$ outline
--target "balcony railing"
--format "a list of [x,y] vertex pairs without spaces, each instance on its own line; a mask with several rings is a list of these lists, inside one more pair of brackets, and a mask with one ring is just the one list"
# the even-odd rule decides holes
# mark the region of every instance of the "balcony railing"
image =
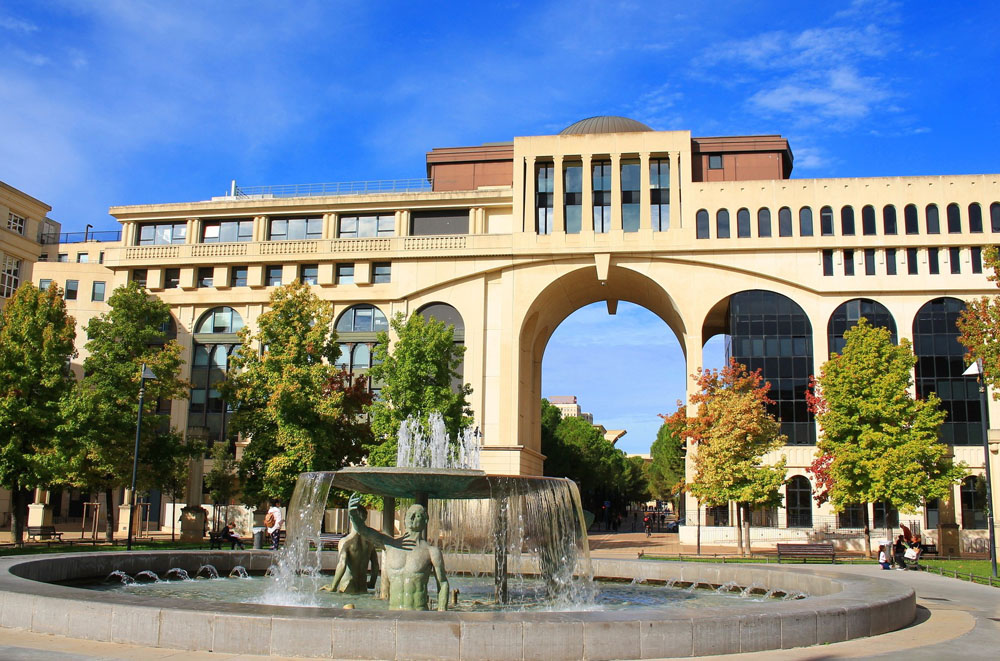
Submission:
[[230,192],[230,197],[249,198],[327,196],[432,191],[434,180],[423,178],[344,182],[240,187],[233,182]]
[[46,245],[72,243],[79,243],[92,241],[97,242],[116,242],[121,240],[121,230],[109,230],[107,231],[96,231],[42,234],[40,237],[40,243]]

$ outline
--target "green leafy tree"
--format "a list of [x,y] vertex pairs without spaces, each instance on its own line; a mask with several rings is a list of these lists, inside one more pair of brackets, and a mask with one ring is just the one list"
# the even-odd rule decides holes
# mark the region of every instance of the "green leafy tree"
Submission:
[[[911,512],[926,499],[949,498],[953,487],[965,474],[965,466],[953,464],[947,447],[938,441],[938,432],[945,415],[934,392],[924,400],[911,397],[912,373],[916,360],[908,340],[893,345],[889,329],[871,327],[863,317],[856,326],[844,333],[846,344],[841,354],[834,354],[823,366],[810,395],[810,405],[814,411],[821,430],[818,452],[832,457],[827,466],[829,498],[837,512],[849,505],[880,501],[890,503],[905,512]],[[870,534],[865,506],[866,548],[870,548]]]
[[12,534],[14,543],[21,546],[30,490],[48,484],[52,475],[56,435],[61,418],[60,403],[71,391],[75,382],[67,363],[74,355],[75,321],[67,315],[60,289],[54,286],[43,292],[29,283],[24,283],[14,294],[0,312],[0,485],[10,490],[12,499]]
[[684,487],[686,446],[685,445],[685,432],[687,425],[686,408],[682,402],[678,401],[676,411],[669,416],[661,415],[663,422],[651,447],[651,460],[646,469],[650,492],[657,500],[670,500],[675,502],[675,511],[679,511],[677,505]]
[[697,406],[697,416],[688,421],[686,433],[698,445],[694,458],[694,480],[686,487],[702,503],[712,506],[724,505],[732,501],[738,505],[737,536],[741,552],[750,547],[750,512],[752,508],[774,506],[781,502],[780,488],[784,482],[785,458],[772,465],[763,465],[764,455],[783,446],[786,438],[780,434],[779,424],[767,410],[769,383],[763,382],[759,370],[748,373],[743,365],[731,360],[729,365],[721,370],[698,370],[698,391],[691,399]]
[[228,443],[222,442],[216,442],[212,448],[212,467],[205,476],[205,482],[215,510],[215,528],[219,529],[219,505],[225,506],[224,520],[228,520],[228,508],[232,500],[239,492],[239,484],[236,470],[237,466],[234,455],[230,450]]
[[335,365],[339,350],[333,324],[333,304],[320,300],[309,287],[297,282],[276,289],[272,294],[269,311],[259,316],[256,334],[247,327],[240,331],[242,345],[232,358],[226,381],[218,386],[222,395],[234,408],[230,429],[250,439],[239,464],[244,503],[258,506],[268,498],[289,500],[298,476],[302,472],[337,469],[361,459],[363,444],[370,442],[370,429],[362,414],[370,399],[365,378],[350,380],[347,374]]
[[67,468],[61,479],[67,485],[105,491],[106,498],[106,539],[111,542],[114,532],[113,489],[130,487],[142,365],[146,365],[158,378],[145,381],[142,433],[140,445],[137,490],[143,491],[157,485],[162,472],[159,462],[164,456],[189,455],[195,450],[169,427],[169,415],[158,403],[186,398],[189,386],[178,374],[182,363],[180,345],[165,337],[170,319],[169,306],[146,292],[138,283],[131,282],[116,289],[108,300],[110,311],[91,319],[86,328],[88,356],[84,360],[84,375],[67,404],[62,456]]
[[625,470],[623,475],[622,498],[623,503],[642,503],[648,501],[650,497],[650,489],[645,467],[646,463],[644,458],[637,456],[625,456]]
[[397,434],[402,423],[410,416],[417,420],[427,429],[430,415],[436,412],[442,415],[448,435],[454,439],[473,422],[467,397],[473,391],[469,383],[455,387],[465,347],[454,342],[454,328],[434,319],[427,320],[415,313],[405,320],[401,313],[391,319],[391,328],[396,338],[391,347],[388,334],[381,331],[373,355],[373,365],[369,372],[370,379],[382,385],[379,398],[369,406],[374,443],[369,449],[369,464],[377,466],[396,465]]

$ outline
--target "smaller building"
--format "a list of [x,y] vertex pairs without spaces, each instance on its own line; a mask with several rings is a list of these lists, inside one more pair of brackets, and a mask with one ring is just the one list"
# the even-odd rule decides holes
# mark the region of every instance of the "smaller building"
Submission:
[[563,418],[570,417],[578,417],[582,418],[593,425],[593,413],[582,412],[581,408],[578,403],[576,396],[553,396],[548,398],[550,404],[558,408]]
[[32,279],[33,266],[40,259],[45,245],[57,241],[60,230],[60,225],[46,216],[52,207],[5,183],[0,180],[0,309],[21,283]]

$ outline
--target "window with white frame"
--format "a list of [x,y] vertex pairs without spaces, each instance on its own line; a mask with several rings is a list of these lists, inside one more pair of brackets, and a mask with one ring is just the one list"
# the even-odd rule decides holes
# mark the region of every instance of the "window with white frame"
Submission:
[[19,215],[9,211],[7,226],[8,229],[22,235],[24,234],[26,219]]
[[3,256],[0,260],[0,297],[7,298],[13,295],[20,283],[20,276],[21,260],[8,256]]

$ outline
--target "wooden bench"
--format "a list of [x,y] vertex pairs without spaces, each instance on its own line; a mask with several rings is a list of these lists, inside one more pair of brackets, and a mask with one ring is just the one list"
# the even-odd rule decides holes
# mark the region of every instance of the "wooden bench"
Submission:
[[924,544],[921,551],[920,556],[921,557],[928,555],[938,555],[939,553],[936,544]]
[[339,533],[322,533],[320,536],[321,551],[323,549],[337,550],[339,547],[339,543],[346,535]]
[[832,543],[827,543],[795,544],[797,543],[777,543],[778,562],[781,562],[782,558],[793,558],[802,559],[804,563],[807,559],[824,559],[829,558],[829,562],[835,562],[835,551]]
[[29,539],[50,541],[55,540],[62,542],[62,533],[55,530],[55,526],[27,526],[27,534]]
[[217,549],[221,550],[222,546],[225,541],[222,536],[221,531],[209,531],[209,550]]

